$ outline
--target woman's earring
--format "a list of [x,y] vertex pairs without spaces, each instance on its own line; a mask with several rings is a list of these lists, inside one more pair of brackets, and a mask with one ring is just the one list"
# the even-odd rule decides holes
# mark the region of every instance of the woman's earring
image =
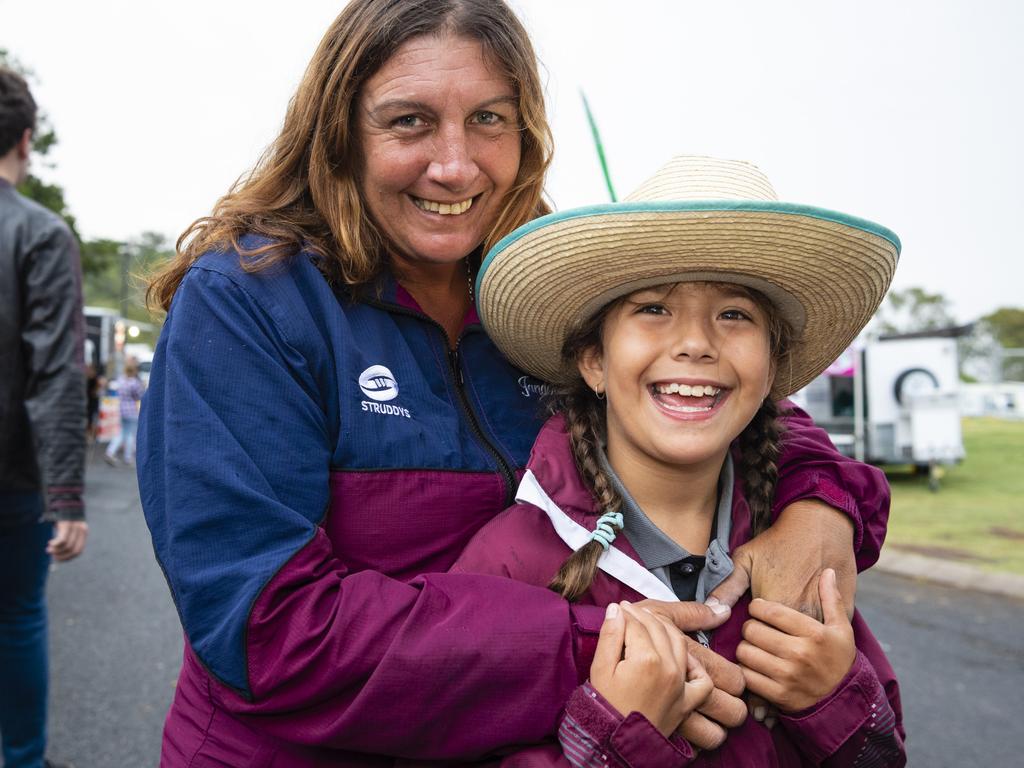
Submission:
[[604,400],[605,398],[605,393],[601,390],[597,388],[595,388],[594,393],[595,391],[595,395],[598,400]]

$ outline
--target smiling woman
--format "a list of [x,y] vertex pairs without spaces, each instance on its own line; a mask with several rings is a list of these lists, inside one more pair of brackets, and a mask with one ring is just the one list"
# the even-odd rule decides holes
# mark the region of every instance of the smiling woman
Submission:
[[[514,500],[543,417],[536,394],[545,387],[505,359],[484,331],[473,305],[473,280],[485,253],[513,230],[548,212],[541,195],[551,147],[536,61],[529,39],[513,13],[499,0],[351,0],[326,32],[289,106],[280,134],[255,167],[180,238],[178,257],[152,284],[150,297],[167,311],[140,423],[138,465],[144,512],[187,638],[184,660],[164,736],[162,766],[387,766],[409,757],[449,764],[540,741],[556,732],[566,703],[588,676],[596,649],[619,655],[641,629],[664,639],[659,656],[673,669],[688,646],[701,655],[718,690],[695,716],[694,744],[707,748],[743,719],[739,668],[690,642],[677,630],[706,629],[723,621],[728,608],[670,602],[651,606],[676,625],[649,627],[649,614],[613,621],[631,632],[598,641],[606,615],[594,606],[569,604],[552,591],[489,576],[448,572],[469,539]],[[779,498],[788,505],[775,527],[804,531],[799,554],[764,537],[751,543],[731,585],[737,599],[754,571],[758,586],[799,605],[823,562],[837,566],[852,587],[855,531],[861,558],[872,561],[884,530],[887,488],[871,470],[845,461],[807,420],[798,415],[788,422],[796,440],[779,457]],[[677,755],[660,731],[624,712],[613,717],[619,738]],[[691,706],[694,696],[644,680],[657,697],[674,690]]]
[[[451,261],[453,252],[472,250],[483,241],[517,175],[519,163],[519,120],[511,85],[501,73],[487,63],[481,46],[473,40],[432,37],[410,41],[368,82],[360,99],[359,133],[367,161],[361,187],[370,211],[392,243],[410,260],[440,260]],[[446,216],[460,216],[473,207],[473,216],[446,220]]]
[[439,277],[451,272],[447,266],[462,259],[486,240],[518,176],[520,156],[520,123],[514,87],[497,64],[490,61],[482,45],[472,38],[437,35],[407,41],[366,83],[358,102],[357,136],[365,156],[359,187],[369,213],[389,243],[392,269],[427,314],[440,320],[450,338],[456,339],[469,302],[460,280],[449,284],[451,291],[435,290]]

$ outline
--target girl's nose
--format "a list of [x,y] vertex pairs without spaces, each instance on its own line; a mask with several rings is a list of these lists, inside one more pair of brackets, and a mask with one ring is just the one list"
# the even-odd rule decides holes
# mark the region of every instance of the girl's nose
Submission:
[[717,351],[712,331],[703,319],[693,318],[680,321],[675,330],[676,336],[673,342],[672,355],[677,358],[686,358],[695,362],[705,362],[717,360]]
[[464,128],[460,126],[452,126],[441,131],[435,141],[433,157],[428,167],[427,174],[429,179],[453,191],[468,191],[476,179],[479,170],[475,162]]

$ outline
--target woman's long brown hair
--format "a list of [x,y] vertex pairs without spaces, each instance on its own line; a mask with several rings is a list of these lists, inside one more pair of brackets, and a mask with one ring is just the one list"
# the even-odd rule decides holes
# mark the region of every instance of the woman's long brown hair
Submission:
[[[572,382],[556,390],[551,401],[552,410],[563,415],[576,465],[585,484],[591,492],[601,512],[622,512],[622,500],[598,460],[599,451],[606,440],[606,400],[598,398],[579,375]],[[778,405],[769,397],[764,400],[752,420],[737,438],[738,468],[750,512],[753,535],[758,534],[770,525],[772,502],[778,477],[777,459],[780,453],[783,434]],[[592,540],[576,551],[564,562],[548,587],[572,602],[578,599],[590,588],[596,575],[599,559],[604,550],[600,542]],[[563,363],[575,371],[585,351],[602,349],[602,328],[608,314],[626,299],[620,299],[606,306],[567,338],[562,349]],[[768,321],[770,355],[777,369],[787,359],[794,333],[769,300],[757,291],[744,288],[745,292],[762,308]]]
[[[487,249],[514,228],[550,210],[542,198],[544,176],[551,160],[552,145],[535,54],[526,31],[502,0],[354,0],[347,5],[324,35],[288,107],[281,132],[249,173],[237,181],[207,216],[196,220],[178,239],[176,257],[152,279],[146,300],[166,311],[181,281],[193,262],[206,251],[228,249],[237,251],[245,268],[257,272],[305,248],[318,256],[318,266],[332,285],[360,286],[373,280],[384,266],[386,241],[366,210],[358,185],[362,164],[355,126],[357,102],[363,85],[406,41],[421,35],[448,34],[478,40],[492,63],[507,76],[517,95],[520,121],[521,159],[517,179],[482,248]],[[248,233],[265,237],[266,245],[243,249],[239,240]]]

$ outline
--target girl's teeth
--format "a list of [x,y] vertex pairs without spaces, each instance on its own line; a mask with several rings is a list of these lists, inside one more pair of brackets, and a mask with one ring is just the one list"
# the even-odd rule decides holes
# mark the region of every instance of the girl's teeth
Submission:
[[720,390],[710,385],[690,385],[674,383],[666,385],[661,385],[656,388],[659,393],[666,394],[678,394],[682,396],[704,397],[718,394]]

